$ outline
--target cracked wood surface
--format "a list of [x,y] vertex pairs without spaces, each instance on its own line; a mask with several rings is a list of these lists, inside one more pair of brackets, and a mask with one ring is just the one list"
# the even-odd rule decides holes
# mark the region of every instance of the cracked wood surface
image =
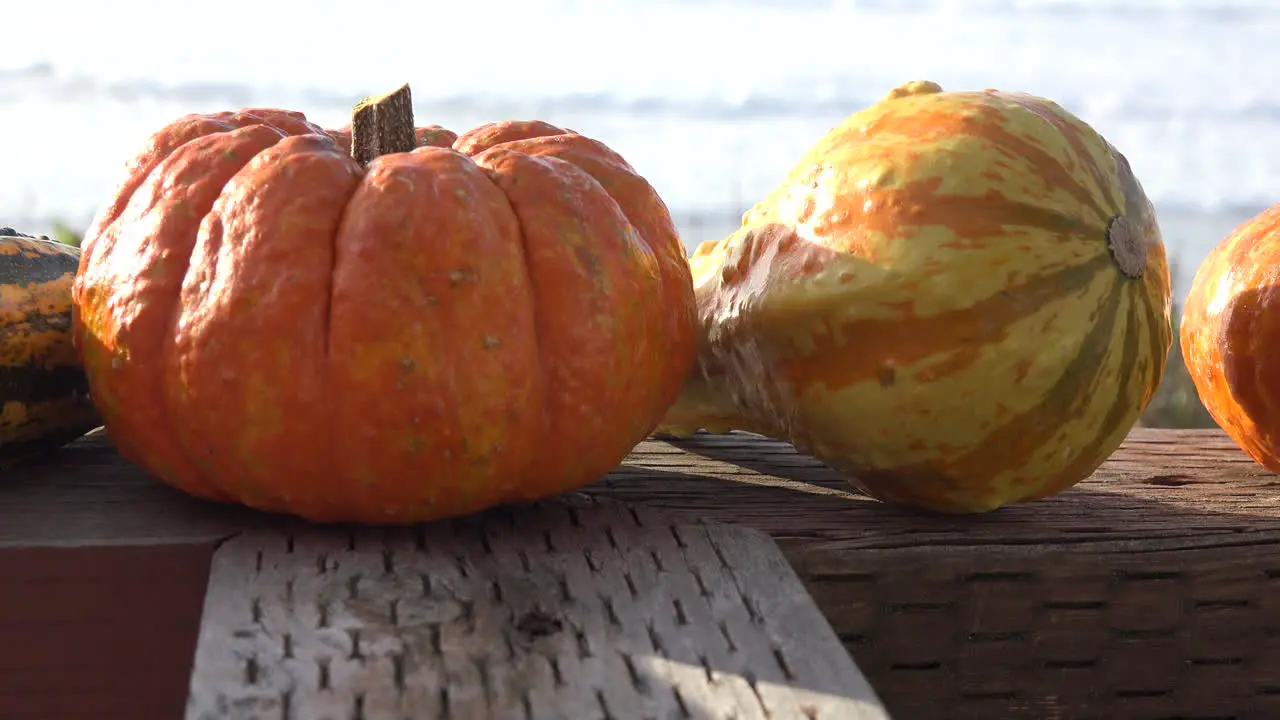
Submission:
[[322,528],[250,531],[216,550],[192,674],[187,720],[270,718],[274,720],[534,719],[849,720],[888,718],[876,697],[770,538],[755,530],[715,525],[676,525],[659,513],[571,497],[412,530],[377,531]]

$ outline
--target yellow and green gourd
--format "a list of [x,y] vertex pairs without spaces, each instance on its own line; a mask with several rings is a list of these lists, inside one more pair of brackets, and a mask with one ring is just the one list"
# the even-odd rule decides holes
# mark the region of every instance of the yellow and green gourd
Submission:
[[698,368],[659,430],[672,434],[739,428],[789,440],[849,476],[862,491],[885,500],[945,512],[979,512],[1056,493],[1089,476],[1124,440],[1160,382],[1171,340],[1169,270],[1154,211],[1125,158],[1088,125],[1049,100],[1022,93],[993,91],[946,92],[931,82],[912,82],[840,123],[804,155],[781,184],[745,214],[741,228],[724,240],[704,242],[690,258],[703,336]]

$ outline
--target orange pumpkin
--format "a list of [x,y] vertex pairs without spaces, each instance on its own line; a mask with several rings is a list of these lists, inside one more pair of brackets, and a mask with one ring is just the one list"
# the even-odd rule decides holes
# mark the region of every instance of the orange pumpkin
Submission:
[[[152,135],[86,236],[74,290],[75,338],[95,403],[121,453],[157,477],[191,494],[324,521],[402,523],[464,514],[505,502],[539,498],[584,485],[609,471],[653,428],[676,397],[694,359],[693,300],[687,261],[664,202],[624,159],[598,141],[539,122],[494,123],[456,137],[441,128],[413,128],[407,87],[356,109],[352,130],[327,132],[296,112],[264,109],[185,116]],[[351,149],[383,153],[364,164],[347,153]]]
[[1274,352],[1280,341],[1280,268],[1274,259],[1280,255],[1280,205],[1276,205],[1236,228],[1212,250],[1199,267],[1184,306],[1180,336],[1182,355],[1200,398],[1211,416],[1248,455],[1270,470],[1280,471],[1280,356]]

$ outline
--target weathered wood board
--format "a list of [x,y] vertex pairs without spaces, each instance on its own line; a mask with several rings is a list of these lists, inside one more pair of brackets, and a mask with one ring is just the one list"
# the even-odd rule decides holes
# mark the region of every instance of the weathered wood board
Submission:
[[[956,720],[997,718],[1280,718],[1280,477],[1254,464],[1219,431],[1138,430],[1093,477],[1059,496],[978,517],[938,517],[887,507],[854,494],[841,476],[784,443],[742,435],[701,436],[681,442],[644,441],[619,469],[586,490],[588,495],[659,509],[681,525],[712,521],[754,528],[772,537],[894,717]],[[279,519],[191,500],[146,478],[98,434],[73,444],[46,461],[0,479],[0,634],[0,677],[15,678],[11,687],[0,682],[0,718],[127,720],[181,716],[187,688],[166,684],[188,678],[208,566],[218,542],[249,529],[278,527]]]
[[311,529],[250,531],[225,543],[215,553],[192,675],[187,720],[326,720],[540,719],[877,720],[889,717],[772,540],[756,530],[719,525],[675,525],[658,513],[569,498],[406,531]]

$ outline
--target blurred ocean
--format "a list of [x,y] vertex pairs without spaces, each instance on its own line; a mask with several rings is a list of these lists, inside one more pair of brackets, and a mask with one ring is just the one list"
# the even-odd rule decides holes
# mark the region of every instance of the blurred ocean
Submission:
[[657,0],[516,0],[341,3],[323,0],[302,4],[228,0],[212,5],[130,0],[101,3],[0,0],[7,47],[0,61],[0,223],[43,233],[56,217],[82,229],[115,183],[121,164],[149,132],[183,113],[263,104],[302,110],[320,124],[339,125],[357,99],[411,82],[419,120],[461,130],[491,119],[541,118],[602,139],[628,158],[668,201],[689,247],[731,230],[745,206],[769,189],[805,149],[835,123],[908,79],[932,79],[949,89],[996,88],[1027,91],[1054,99],[1092,124],[1126,155],[1157,207],[1182,294],[1202,256],[1235,225],[1280,199],[1280,99],[1273,91],[1280,62],[1280,3],[1273,0]]

